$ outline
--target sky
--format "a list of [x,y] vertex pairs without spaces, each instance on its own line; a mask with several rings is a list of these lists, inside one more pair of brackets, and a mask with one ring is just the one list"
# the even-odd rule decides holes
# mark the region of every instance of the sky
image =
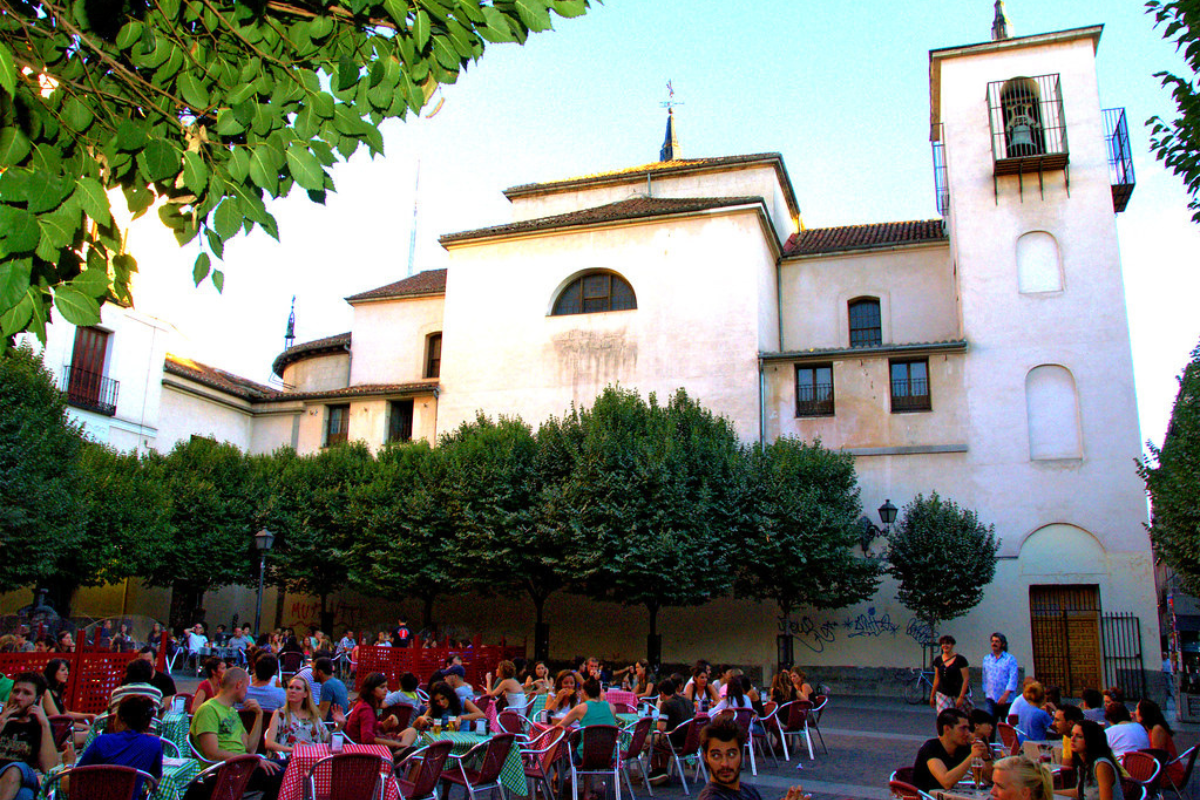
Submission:
[[[371,160],[364,151],[332,170],[337,192],[321,207],[298,192],[269,206],[279,223],[279,244],[258,230],[225,246],[224,293],[190,282],[195,247],[181,249],[151,214],[131,231],[130,246],[141,267],[134,294],[137,308],[172,322],[180,334],[171,351],[266,384],[273,359],[281,352],[289,305],[295,296],[297,343],[351,330],[352,311],[342,298],[406,277],[415,198],[419,200],[414,271],[446,267],[448,255],[437,242],[438,235],[509,222],[512,208],[501,192],[505,187],[639,165],[657,160],[665,129],[666,82],[672,81],[682,158],[781,152],[808,228],[936,217],[929,139],[928,50],[989,40],[993,15],[992,0],[847,0],[839,3],[775,0],[607,0],[579,19],[555,19],[555,31],[532,35],[524,46],[490,45],[482,58],[443,91],[444,105],[434,118],[384,123],[385,155]],[[1155,71],[1185,72],[1184,62],[1137,1],[1011,0],[1005,5],[1015,36],[1104,24],[1097,60],[1102,105],[1126,107],[1138,183],[1126,212],[1117,216],[1143,441],[1162,442],[1180,374],[1200,336],[1200,226],[1191,222],[1182,182],[1151,156],[1145,119],[1175,110]]]

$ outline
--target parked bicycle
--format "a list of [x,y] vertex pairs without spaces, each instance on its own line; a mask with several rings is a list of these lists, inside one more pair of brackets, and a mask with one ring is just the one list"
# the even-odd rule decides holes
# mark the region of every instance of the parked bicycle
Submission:
[[933,669],[925,669],[911,668],[898,671],[895,676],[895,680],[903,685],[903,696],[906,702],[911,705],[917,705],[928,702],[933,690],[933,683],[934,673]]

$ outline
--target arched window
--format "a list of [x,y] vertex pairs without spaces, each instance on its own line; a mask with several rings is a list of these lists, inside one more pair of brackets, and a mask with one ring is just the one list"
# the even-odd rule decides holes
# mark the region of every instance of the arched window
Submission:
[[562,291],[554,304],[552,315],[564,315],[633,309],[637,308],[636,298],[630,284],[614,272],[597,271],[585,274],[570,282]]
[[851,347],[877,346],[882,344],[881,316],[879,299],[869,297],[852,300],[848,306],[850,343]]
[[1059,365],[1041,365],[1030,370],[1026,379],[1026,401],[1030,456],[1031,460],[1076,459],[1082,457],[1082,444],[1077,393],[1074,379],[1070,371]]
[[1051,234],[1041,231],[1032,231],[1021,236],[1017,241],[1018,286],[1021,293],[1037,293],[1062,291],[1063,287],[1059,250],[1056,239]]

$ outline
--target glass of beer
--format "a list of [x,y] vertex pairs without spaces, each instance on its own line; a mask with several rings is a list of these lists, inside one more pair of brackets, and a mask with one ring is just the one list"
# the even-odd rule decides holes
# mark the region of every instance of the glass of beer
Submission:
[[980,790],[983,788],[984,762],[981,757],[973,757],[971,763],[971,767],[974,785],[975,790]]

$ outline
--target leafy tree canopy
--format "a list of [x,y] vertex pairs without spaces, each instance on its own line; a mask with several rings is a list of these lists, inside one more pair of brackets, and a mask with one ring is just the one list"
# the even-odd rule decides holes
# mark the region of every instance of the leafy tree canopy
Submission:
[[0,5],[0,332],[7,336],[28,329],[43,337],[52,306],[70,323],[85,325],[99,320],[99,304],[108,299],[129,301],[130,275],[137,268],[111,212],[110,193],[119,191],[136,218],[162,198],[157,214],[182,245],[201,239],[193,275],[197,285],[209,275],[219,291],[224,274],[212,266],[230,238],[258,227],[278,239],[278,227],[266,204],[298,187],[319,203],[334,186],[327,169],[365,145],[372,155],[383,152],[380,122],[420,110],[439,84],[454,83],[462,69],[482,55],[486,43],[523,42],[529,33],[551,28],[551,12],[566,18],[586,13],[586,0],[80,0],[4,0]]
[[899,583],[898,598],[902,604],[935,630],[939,622],[959,618],[981,602],[985,588],[994,579],[998,546],[993,525],[982,525],[974,511],[962,508],[934,492],[929,498],[919,495],[904,507],[901,517],[889,536],[889,555],[892,573]]
[[41,360],[27,345],[16,348],[0,348],[0,460],[0,586],[11,588],[37,583],[53,577],[56,560],[76,546],[83,532],[85,509],[79,499],[80,482],[79,453],[84,444],[79,428],[68,419],[65,399]]
[[857,556],[854,551],[859,539],[861,507],[853,456],[828,450],[818,442],[810,444],[786,436],[765,447],[753,449],[749,455],[754,514],[734,587],[739,595],[775,601],[784,617],[801,606],[823,609],[845,607],[871,597],[879,586],[882,569],[879,562]]
[[1156,551],[1177,573],[1189,592],[1200,593],[1200,433],[1200,346],[1196,347],[1180,380],[1180,387],[1173,408],[1171,419],[1161,449],[1148,444],[1151,455],[1139,465],[1139,473],[1145,482],[1152,501],[1152,521],[1150,533]]
[[1146,4],[1147,12],[1153,15],[1157,26],[1164,26],[1164,38],[1176,42],[1177,50],[1181,51],[1192,74],[1176,75],[1166,71],[1156,73],[1163,86],[1170,88],[1178,110],[1178,116],[1169,122],[1156,115],[1147,121],[1152,133],[1151,149],[1162,162],[1183,180],[1191,198],[1189,206],[1194,212],[1192,220],[1200,223],[1200,76],[1200,0],[1150,0]]

